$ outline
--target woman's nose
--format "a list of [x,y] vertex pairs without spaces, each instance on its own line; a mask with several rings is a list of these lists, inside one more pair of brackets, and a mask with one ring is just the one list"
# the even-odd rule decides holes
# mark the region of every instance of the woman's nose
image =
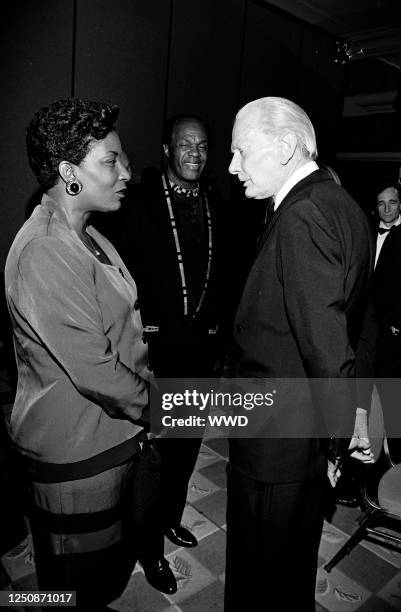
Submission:
[[120,169],[119,178],[120,180],[129,181],[131,178],[131,173],[129,169],[130,168],[128,168],[120,162]]

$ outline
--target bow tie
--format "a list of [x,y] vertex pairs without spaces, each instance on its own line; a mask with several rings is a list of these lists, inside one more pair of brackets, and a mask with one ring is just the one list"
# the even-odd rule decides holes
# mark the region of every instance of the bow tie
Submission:
[[387,232],[391,231],[391,230],[394,226],[389,227],[391,228],[379,227],[378,229],[378,233],[381,235]]

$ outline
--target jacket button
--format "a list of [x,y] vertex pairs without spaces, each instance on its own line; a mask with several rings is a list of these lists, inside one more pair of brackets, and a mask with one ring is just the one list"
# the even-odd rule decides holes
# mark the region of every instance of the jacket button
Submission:
[[236,326],[236,330],[238,333],[242,332],[244,328],[243,327],[240,323],[237,323]]

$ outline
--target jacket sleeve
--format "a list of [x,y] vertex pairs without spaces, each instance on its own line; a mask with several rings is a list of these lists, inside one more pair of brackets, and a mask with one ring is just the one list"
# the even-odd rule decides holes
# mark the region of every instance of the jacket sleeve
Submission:
[[112,349],[110,341],[105,333],[100,310],[97,303],[95,280],[91,271],[86,268],[68,245],[58,239],[47,237],[32,240],[25,248],[20,257],[18,269],[18,304],[12,305],[26,321],[35,340],[43,346],[50,356],[64,372],[81,394],[100,406],[112,417],[134,421],[140,418],[143,410],[148,405],[148,383],[120,361],[118,353]]
[[[357,401],[355,375],[355,356],[349,340],[345,308],[345,281],[344,258],[341,242],[330,224],[313,202],[306,199],[295,204],[289,214],[284,215],[279,228],[278,253],[279,276],[283,287],[285,308],[291,330],[295,339],[310,385],[314,402],[321,414],[330,441],[351,437],[353,429]],[[331,452],[336,453],[335,444],[330,444]]]

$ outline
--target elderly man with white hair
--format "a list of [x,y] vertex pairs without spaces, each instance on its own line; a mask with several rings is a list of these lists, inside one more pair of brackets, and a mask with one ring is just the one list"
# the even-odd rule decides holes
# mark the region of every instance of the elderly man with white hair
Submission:
[[234,336],[238,351],[237,378],[257,380],[263,386],[273,379],[276,391],[274,412],[266,411],[266,424],[254,438],[230,439],[227,524],[226,611],[245,609],[251,592],[257,600],[266,602],[264,609],[315,610],[314,598],[318,550],[329,483],[335,487],[342,457],[354,446],[354,456],[363,461],[372,461],[368,441],[353,437],[356,409],[358,404],[355,378],[355,350],[366,305],[367,291],[374,260],[374,246],[364,214],[348,193],[316,165],[317,149],[314,128],[306,113],[294,103],[284,98],[268,97],[248,103],[238,113],[233,127],[231,172],[244,184],[246,198],[269,199],[275,209],[259,241],[258,253],[249,274],[236,315]]

